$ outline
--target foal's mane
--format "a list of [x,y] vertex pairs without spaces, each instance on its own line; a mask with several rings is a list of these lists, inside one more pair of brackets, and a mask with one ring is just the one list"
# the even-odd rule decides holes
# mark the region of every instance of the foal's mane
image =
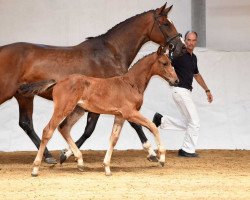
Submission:
[[123,21],[109,29],[107,32],[98,36],[92,37],[91,36],[86,38],[86,40],[89,40],[102,37],[109,36],[111,34],[115,31],[132,22],[138,17],[144,15],[145,15],[150,12],[152,12],[155,10],[149,10],[131,17]]
[[[153,52],[149,54],[144,56],[141,58],[134,64],[133,64],[132,68],[135,64],[136,65],[143,60],[148,57],[154,54],[155,53],[157,52]],[[131,70],[131,67],[130,68]]]

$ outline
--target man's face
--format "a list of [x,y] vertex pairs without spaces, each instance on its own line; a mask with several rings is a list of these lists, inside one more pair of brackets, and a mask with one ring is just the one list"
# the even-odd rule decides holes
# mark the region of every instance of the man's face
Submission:
[[186,37],[185,41],[187,48],[188,51],[193,51],[193,50],[196,46],[197,42],[197,38],[195,34],[196,33],[188,33],[188,35]]

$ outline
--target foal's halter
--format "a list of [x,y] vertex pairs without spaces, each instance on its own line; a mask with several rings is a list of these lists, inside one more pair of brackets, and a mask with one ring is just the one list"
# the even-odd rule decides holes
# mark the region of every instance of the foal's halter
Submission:
[[168,45],[169,53],[170,57],[172,57],[172,55],[176,48],[176,45],[172,42],[178,37],[182,37],[182,34],[180,33],[178,33],[170,37],[164,34],[163,27],[166,24],[160,24],[158,20],[158,15],[157,17],[155,11],[154,14],[154,22],[150,32],[150,35],[149,35],[151,38],[151,34],[155,24],[156,21],[161,32],[164,37],[164,42],[165,40],[164,47],[167,47]]

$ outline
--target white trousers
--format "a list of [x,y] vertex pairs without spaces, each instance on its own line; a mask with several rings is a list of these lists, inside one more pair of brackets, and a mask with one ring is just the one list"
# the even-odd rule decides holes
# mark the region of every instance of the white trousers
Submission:
[[199,117],[191,95],[191,91],[184,88],[178,87],[172,87],[172,96],[177,106],[183,117],[182,119],[176,119],[166,115],[162,116],[160,128],[164,129],[173,130],[178,130],[185,131],[185,135],[183,144],[181,148],[185,151],[189,153],[195,153],[195,148],[197,143],[199,132],[200,125],[199,122]]

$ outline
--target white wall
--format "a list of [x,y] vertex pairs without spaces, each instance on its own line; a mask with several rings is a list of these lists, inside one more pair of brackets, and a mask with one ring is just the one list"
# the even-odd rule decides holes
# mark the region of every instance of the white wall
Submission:
[[[111,1],[97,0],[87,1],[45,0],[41,1],[35,0],[0,0],[0,45],[20,41],[58,45],[74,45],[79,43],[89,36],[95,36],[103,33],[116,24],[136,14],[159,7],[166,1],[144,0]],[[214,95],[215,100],[210,106],[206,101],[206,97],[203,91],[195,83],[193,93],[195,102],[201,118],[201,130],[198,148],[203,149],[209,148],[234,149],[250,149],[250,139],[248,118],[250,114],[250,95],[248,86],[250,56],[250,52],[226,52],[201,49],[196,49],[198,60],[199,68]],[[18,109],[16,100],[12,99],[0,106],[0,151],[29,150],[36,150],[35,146],[18,125]],[[144,104],[141,112],[150,119],[156,111],[174,116],[179,116],[171,97],[170,90],[166,83],[155,76],[150,83],[149,87],[146,91]],[[85,144],[82,149],[107,149],[108,139],[112,128],[113,116],[103,115],[98,122],[97,127],[93,135]],[[180,1],[168,1],[170,5],[174,3],[174,8],[170,16],[179,31],[183,33],[191,27],[190,1],[182,0]],[[43,129],[51,116],[53,108],[52,102],[36,97],[34,108],[34,127],[40,137]],[[141,149],[141,144],[133,129],[126,122],[117,146],[118,149]],[[183,133],[161,130],[161,134],[166,145],[167,149],[179,149],[183,140]],[[65,147],[65,143],[57,131],[48,146],[49,149],[60,149]],[[83,131],[86,123],[86,116],[72,129],[72,135],[75,140],[79,138]],[[157,47],[148,43],[139,54],[137,59],[155,49]],[[152,143],[155,143],[149,132],[144,130]],[[220,34],[221,41],[225,37]]]
[[[76,0],[72,1],[64,0],[21,0],[0,0],[0,45],[3,45],[19,41],[62,46],[75,45],[83,41],[89,36],[96,36],[104,33],[115,25],[134,15],[153,9],[160,7],[167,1],[163,0],[118,0]],[[3,104],[0,107],[0,151],[27,150],[35,150],[36,148],[28,137],[18,125],[18,108],[15,98]],[[190,0],[181,0],[179,1],[169,0],[168,5],[175,4],[169,17],[174,23],[179,31],[183,33],[191,27],[191,13],[190,15],[191,5]],[[99,120],[97,128],[91,140],[87,141],[85,148],[98,149],[106,149],[110,131],[111,131],[113,117],[105,115]],[[34,112],[34,127],[40,137],[42,130],[51,116],[53,107],[53,103],[38,97],[35,99]],[[141,148],[139,140],[130,127],[124,127],[123,131],[128,133],[127,139],[120,140],[121,148]],[[59,149],[65,147],[65,143],[57,132],[49,145],[49,149]],[[85,117],[73,130],[73,135],[76,140],[82,134],[85,126]],[[148,42],[142,49],[141,54],[145,54],[145,52],[155,50],[158,46]]]
[[250,44],[249,40],[250,30],[250,0],[237,0],[239,1],[231,0],[210,0],[206,2],[206,27],[207,47],[220,50],[233,51],[250,51]]
[[[227,52],[202,49],[197,48],[195,52],[198,58],[199,71],[202,74],[214,96],[214,103],[208,104],[204,91],[194,82],[193,98],[200,116],[201,126],[200,135],[198,143],[198,149],[246,149],[250,150],[250,136],[249,132],[250,128],[249,118],[250,114],[250,96],[249,83],[250,72],[249,68],[250,58],[250,52]],[[16,101],[14,99],[0,106],[0,122],[1,126],[0,143],[0,150],[6,151],[21,150],[36,150],[33,144],[18,125],[18,109]],[[167,83],[157,77],[153,77],[146,91],[144,101],[141,112],[146,117],[151,119],[156,111],[165,114],[175,117],[180,116],[172,99],[170,89]],[[113,120],[113,116],[106,115],[102,115],[99,120],[95,131],[89,140],[87,140],[82,149],[106,149],[108,145],[108,140],[111,132]],[[34,111],[34,126],[40,137],[44,127],[52,115],[53,107],[52,102],[37,97],[35,100]],[[130,125],[126,122],[123,128],[120,139],[116,147],[118,149],[141,149],[141,145],[138,137]],[[183,141],[184,133],[180,131],[159,130],[167,149],[178,149],[181,145]],[[48,145],[48,149],[60,149],[66,147],[66,144],[57,131]],[[72,135],[75,140],[78,139],[83,132],[86,122],[86,115],[76,125],[72,131]],[[144,129],[147,136],[152,144],[156,147],[152,136],[148,130]]]
[[[153,9],[160,7],[166,3],[166,0],[118,0],[76,0],[72,1],[64,0],[21,0],[0,0],[0,22],[1,26],[0,35],[0,45],[6,44],[19,41],[65,46],[77,44],[85,40],[86,37],[99,35],[104,33],[115,25],[134,15]],[[183,33],[191,27],[190,1],[183,0],[177,1],[168,1],[168,5],[175,4],[169,17],[174,23],[179,31]]]

